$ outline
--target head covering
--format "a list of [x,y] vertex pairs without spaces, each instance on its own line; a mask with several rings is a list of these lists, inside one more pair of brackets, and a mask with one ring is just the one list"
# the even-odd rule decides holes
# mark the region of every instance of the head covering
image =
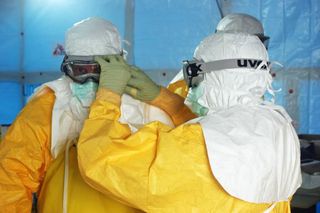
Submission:
[[261,41],[263,42],[266,47],[268,47],[268,43],[269,37],[264,35],[264,29],[260,21],[254,17],[246,14],[236,13],[232,14],[230,14],[226,15],[223,19],[221,19],[217,26],[216,30],[217,32],[238,33],[245,33],[258,36]]
[[[262,97],[266,91],[271,88],[272,77],[271,76],[267,65],[268,55],[264,46],[256,36],[242,33],[237,34],[227,33],[217,33],[204,39],[195,50],[194,54],[194,58],[205,62],[209,62],[226,59],[252,59],[246,63],[256,63],[255,61],[263,60],[261,64],[255,68],[247,68],[221,69],[223,70],[209,72],[204,74],[204,81],[202,81],[198,87],[192,89],[188,97],[194,96],[194,94],[202,94],[197,101],[200,105],[214,111],[220,108],[227,108],[239,104],[245,104],[249,105],[261,103]],[[263,64],[268,69],[262,69]]]
[[[235,14],[230,14],[221,19],[217,26],[216,31],[218,33],[224,33],[222,32],[231,33],[244,33],[258,36],[261,41],[265,46],[268,49],[269,37],[264,35],[264,29],[260,21],[254,17],[246,14],[234,13]],[[178,81],[183,79],[183,73],[181,69],[176,76],[171,80],[170,84],[172,84]]]
[[101,18],[94,17],[90,17],[74,24],[71,28],[67,30],[65,37],[65,51],[67,55],[85,56],[100,55],[104,55],[119,54],[122,52],[121,43],[121,39],[118,31],[116,27],[112,23]]
[[264,30],[262,25],[259,20],[252,16],[245,14],[236,13],[232,14],[229,14],[220,20],[215,31],[220,32],[240,33],[255,34],[255,35],[259,34],[263,35],[264,34]]

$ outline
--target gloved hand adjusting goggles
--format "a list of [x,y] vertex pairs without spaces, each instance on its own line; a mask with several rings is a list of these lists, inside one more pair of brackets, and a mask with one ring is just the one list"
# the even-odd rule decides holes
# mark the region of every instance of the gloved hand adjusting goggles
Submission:
[[245,68],[250,69],[255,69],[259,68],[259,67],[262,62],[266,62],[261,65],[260,69],[264,70],[268,70],[267,69],[270,63],[266,61],[254,59],[226,59],[224,60],[220,60],[209,62],[206,63],[198,60],[192,60],[188,61],[188,60],[183,61],[183,73],[184,79],[186,82],[189,88],[195,87],[199,85],[204,79],[204,74],[209,72],[222,70],[225,69]]
[[65,73],[68,76],[74,81],[81,84],[85,83],[87,80],[91,79],[95,82],[99,83],[100,71],[101,71],[100,66],[94,59],[94,56],[65,56],[65,57],[61,65],[61,71]]

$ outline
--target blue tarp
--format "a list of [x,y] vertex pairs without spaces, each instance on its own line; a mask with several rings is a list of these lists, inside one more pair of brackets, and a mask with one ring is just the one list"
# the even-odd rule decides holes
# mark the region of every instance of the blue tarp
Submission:
[[[207,0],[137,0],[30,0],[26,1],[16,0],[2,0],[0,4],[0,36],[1,40],[0,47],[0,73],[25,73],[58,72],[62,56],[53,56],[52,52],[57,44],[63,44],[65,30],[75,22],[90,16],[98,16],[106,18],[115,24],[124,38],[132,35],[128,49],[133,53],[130,61],[148,71],[153,78],[165,86],[179,70],[183,59],[190,59],[197,44],[205,37],[214,32],[217,24],[221,17],[216,2]],[[302,0],[224,0],[219,3],[224,14],[235,12],[246,13],[259,19],[264,25],[266,34],[271,37],[269,47],[270,58],[283,64],[285,68],[275,74],[275,87],[283,89],[277,95],[277,102],[285,107],[294,120],[296,126],[300,133],[320,133],[320,32],[320,0]],[[0,124],[10,124],[23,105],[25,98],[39,82],[21,85],[24,82],[1,81],[0,86]]]

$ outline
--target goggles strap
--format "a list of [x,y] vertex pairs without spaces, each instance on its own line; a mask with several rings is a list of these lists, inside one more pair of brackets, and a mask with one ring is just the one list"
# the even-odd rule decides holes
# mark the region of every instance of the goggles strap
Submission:
[[202,64],[203,72],[208,72],[221,70],[226,69],[246,68],[251,69],[255,69],[259,68],[262,69],[267,70],[269,65],[269,62],[263,60],[251,59],[226,59],[222,60],[219,60],[205,63],[201,62],[200,63]]

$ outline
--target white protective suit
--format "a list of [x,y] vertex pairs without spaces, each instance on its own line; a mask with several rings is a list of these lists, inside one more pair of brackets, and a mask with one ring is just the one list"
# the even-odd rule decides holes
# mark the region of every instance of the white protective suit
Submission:
[[188,96],[200,89],[202,96],[196,101],[208,110],[207,116],[198,118],[189,123],[199,122],[203,129],[209,161],[213,174],[225,190],[233,196],[249,202],[260,203],[270,203],[284,201],[291,197],[301,184],[300,163],[300,150],[298,137],[291,123],[291,119],[282,107],[269,102],[264,102],[262,98],[267,91],[272,92],[271,84],[272,80],[269,68],[262,70],[262,66],[267,66],[268,55],[264,46],[257,37],[244,34],[217,33],[203,40],[195,51],[194,58],[208,62],[225,59],[249,59],[262,60],[261,64],[255,68],[243,68],[227,69],[205,73],[204,80],[198,87],[191,90]]

